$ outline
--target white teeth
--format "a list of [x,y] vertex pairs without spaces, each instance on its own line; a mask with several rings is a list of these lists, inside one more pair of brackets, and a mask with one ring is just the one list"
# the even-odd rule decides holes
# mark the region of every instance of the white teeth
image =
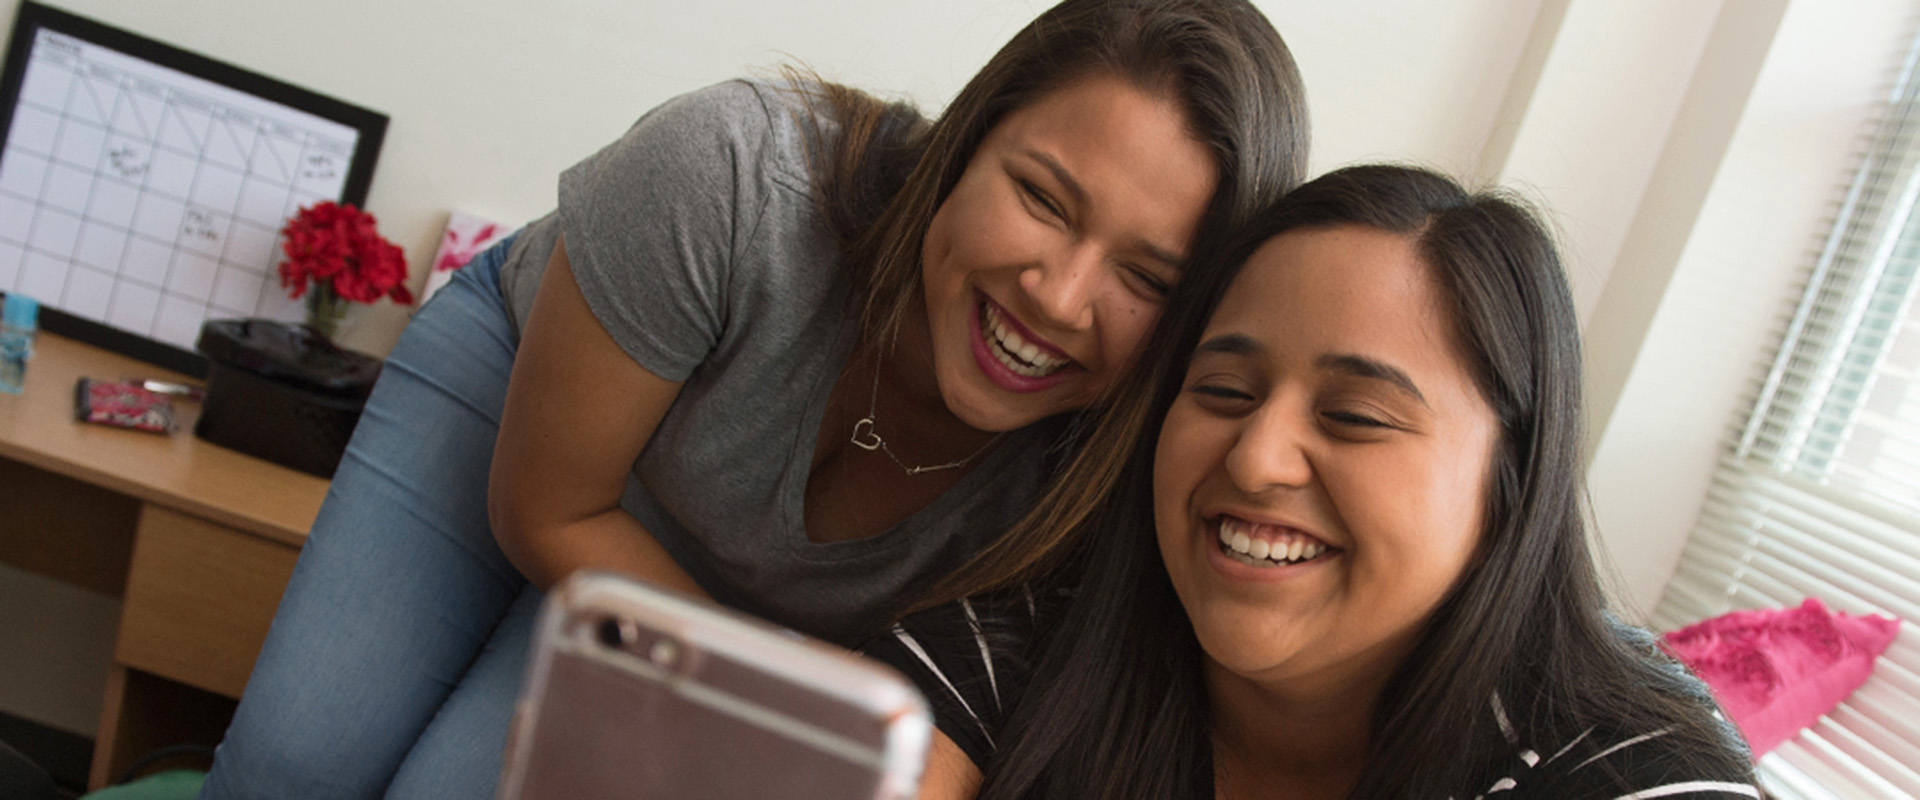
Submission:
[[1000,364],[1014,373],[1028,377],[1037,378],[1052,374],[1067,366],[1071,361],[1054,355],[1027,341],[1017,332],[1003,322],[996,307],[989,303],[983,303],[982,323],[983,330],[990,334],[988,338],[989,349]]
[[1270,567],[1313,560],[1326,551],[1328,546],[1308,536],[1289,532],[1280,534],[1276,539],[1254,538],[1251,533],[1255,526],[1232,517],[1221,517],[1218,527],[1218,537],[1226,555],[1236,561],[1253,566]]

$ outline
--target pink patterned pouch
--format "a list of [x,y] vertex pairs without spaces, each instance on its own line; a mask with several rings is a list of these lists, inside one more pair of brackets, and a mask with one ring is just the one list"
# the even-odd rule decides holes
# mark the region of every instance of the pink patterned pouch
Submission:
[[85,422],[159,433],[170,433],[173,427],[173,413],[170,399],[166,396],[146,389],[136,382],[105,382],[82,378],[76,383],[75,402],[76,419]]

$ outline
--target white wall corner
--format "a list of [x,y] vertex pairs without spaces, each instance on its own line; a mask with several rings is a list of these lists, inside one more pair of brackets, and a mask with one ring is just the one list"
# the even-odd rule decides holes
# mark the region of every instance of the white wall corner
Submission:
[[[1725,396],[1726,383],[1704,393],[1688,374],[1711,331],[1684,331],[1685,320],[1667,317],[1662,336],[1652,336],[1656,315],[1665,303],[1687,247],[1699,233],[1696,228],[1786,11],[1787,0],[1726,3],[1721,9],[1659,161],[1586,328],[1589,486],[1599,559],[1609,570],[1610,588],[1624,615],[1641,619],[1650,612],[1673,569],[1710,478],[1717,442],[1732,404],[1708,399]],[[1636,370],[1641,378],[1629,403],[1620,403]]]
[[1690,83],[1713,31],[1720,3],[1613,2],[1608,0],[1569,0],[1542,6],[1497,125],[1488,138],[1485,169],[1507,187],[1516,189],[1542,204],[1557,232],[1578,313],[1584,322],[1591,315],[1688,96]]
[[1475,163],[1471,179],[1482,184],[1493,184],[1500,181],[1517,144],[1534,97],[1546,75],[1546,66],[1559,36],[1572,0],[1542,0],[1516,64],[1487,138]]

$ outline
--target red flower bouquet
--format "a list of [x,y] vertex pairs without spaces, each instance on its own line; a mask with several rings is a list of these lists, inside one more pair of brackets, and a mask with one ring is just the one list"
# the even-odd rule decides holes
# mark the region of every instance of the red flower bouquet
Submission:
[[310,326],[330,339],[349,302],[374,303],[386,296],[401,304],[412,304],[413,296],[405,285],[407,266],[403,251],[377,233],[375,217],[350,205],[324,201],[301,209],[282,229],[282,249],[286,257],[279,268],[282,284],[295,300],[306,296]]

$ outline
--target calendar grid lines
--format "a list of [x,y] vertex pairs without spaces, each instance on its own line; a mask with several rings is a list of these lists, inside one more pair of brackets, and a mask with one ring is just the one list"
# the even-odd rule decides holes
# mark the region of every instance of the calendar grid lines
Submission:
[[[113,256],[113,279],[101,313],[102,320],[111,314],[122,293],[121,280],[124,274],[124,264],[127,248],[123,237]],[[109,133],[118,133],[121,119],[121,109],[126,108],[138,124],[140,133],[145,135],[146,127],[139,115],[139,110],[130,93],[124,91],[117,94],[115,105],[109,120]],[[116,177],[124,180],[125,175],[117,168],[116,147],[103,154],[103,160],[115,166]],[[111,228],[110,221],[100,220],[101,226]],[[88,208],[90,213],[93,207],[90,200]],[[109,148],[114,144],[110,138]]]
[[[92,220],[89,214],[100,176],[98,170],[100,153],[95,153],[94,163],[87,166],[96,179],[88,185],[85,198],[80,202],[80,214],[79,231],[82,236]],[[81,84],[87,90],[88,98],[94,105],[96,111],[101,111],[103,130],[110,132],[111,113],[101,108],[101,101],[92,81],[86,81]],[[63,289],[62,305],[68,307],[76,305],[72,295],[78,284],[70,279]],[[102,272],[93,265],[77,261],[73,267],[84,272],[78,274]],[[105,305],[110,303],[115,281],[110,280],[108,284],[109,295],[98,316],[103,318]],[[118,278],[118,270],[116,266],[110,278]],[[80,313],[91,317],[96,315],[89,314],[83,309]],[[87,125],[86,120],[80,120],[81,125]],[[104,150],[104,136],[101,150]]]
[[[47,168],[42,177],[42,184],[39,196],[44,197],[49,192],[55,174],[54,167],[57,163],[57,145],[66,123],[65,106],[70,103],[74,87],[70,81],[63,99],[62,112],[58,114],[54,132],[53,143],[49,146],[47,156]],[[23,243],[23,250],[29,257],[36,253],[37,235],[44,214],[51,213],[49,208],[36,204]],[[34,265],[24,258],[16,273],[15,287],[9,287],[10,292],[30,278],[29,270]],[[56,291],[59,296],[64,296],[66,275],[62,275],[60,286]]]
[[20,254],[10,279],[0,263],[0,289],[39,295],[72,313],[180,347],[191,347],[201,322],[216,316],[262,316],[297,320],[302,309],[283,295],[274,279],[280,225],[302,203],[341,197],[348,179],[347,163],[362,133],[349,125],[290,106],[280,105],[201,78],[42,29],[36,42],[60,39],[59,47],[35,48],[17,105],[16,121],[0,153],[0,205],[33,210],[25,225],[0,225],[0,259],[16,247]]

